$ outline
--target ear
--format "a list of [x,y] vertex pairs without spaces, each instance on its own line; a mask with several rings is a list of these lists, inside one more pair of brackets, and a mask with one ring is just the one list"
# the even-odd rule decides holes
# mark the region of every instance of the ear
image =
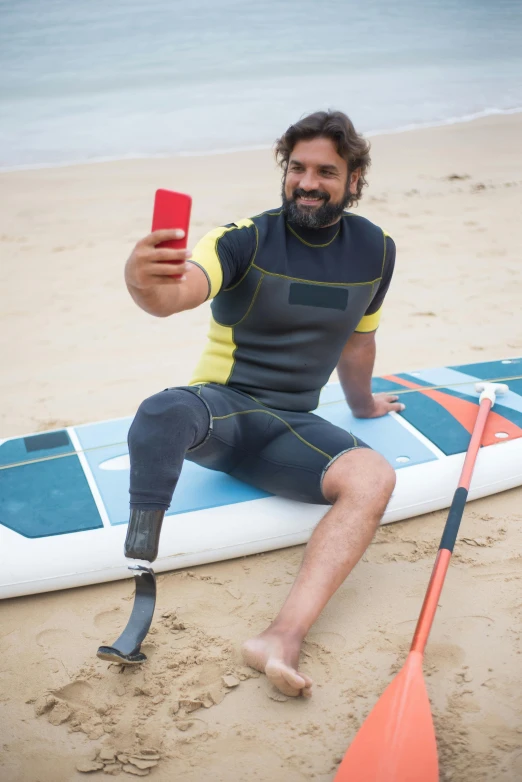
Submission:
[[349,174],[350,178],[349,190],[352,195],[355,195],[357,191],[357,187],[358,183],[361,173],[361,169],[359,167]]

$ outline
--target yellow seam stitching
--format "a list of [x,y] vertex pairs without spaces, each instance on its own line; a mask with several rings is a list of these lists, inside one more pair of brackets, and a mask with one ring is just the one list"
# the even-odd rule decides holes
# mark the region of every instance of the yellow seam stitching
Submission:
[[377,278],[373,280],[369,280],[364,282],[355,283],[337,282],[322,282],[318,281],[292,277],[285,275],[274,273],[260,267],[253,263],[251,266],[266,275],[278,277],[284,279],[300,282],[308,283],[316,285],[329,286],[331,287],[340,286],[346,287],[363,286],[380,282],[381,278]]
[[256,239],[256,245],[251,259],[247,268],[244,273],[238,281],[233,285],[223,290],[229,292],[230,291],[235,289],[245,279],[253,265],[257,254],[258,248],[259,238],[257,226],[253,223],[251,224],[254,226]]
[[287,226],[291,233],[302,243],[307,246],[314,248],[320,248],[329,246],[338,236],[340,231],[340,226],[336,233],[330,241],[326,243],[322,244],[312,244],[306,241],[296,233],[296,232],[288,222]]
[[[221,272],[221,286],[223,283],[223,268],[222,264],[217,247],[219,239],[220,239],[229,231],[233,229],[231,228],[224,227],[223,232],[215,239],[215,243],[214,250],[216,257],[217,257]],[[212,283],[211,286],[211,290],[209,296],[212,292]],[[216,292],[219,293],[219,290]]]
[[255,397],[252,395],[244,391],[241,392],[258,403],[263,405],[265,403],[263,403]]
[[294,435],[307,446],[329,459],[333,458],[331,456],[307,441],[292,428],[290,424],[283,419],[272,412],[267,410],[247,410],[243,411],[239,411],[222,416],[214,416],[213,420],[221,420],[238,415],[252,413],[261,413],[271,415],[280,421],[284,423],[291,432]]
[[236,353],[239,345],[235,342],[234,328],[244,321],[253,307],[259,291],[264,275],[261,275],[248,309],[242,318],[238,322],[226,327],[231,329],[231,338],[234,349],[232,353],[232,366],[225,382],[225,386],[229,383],[234,371],[236,360]]
[[235,323],[230,326],[232,329],[241,324],[246,318],[250,312],[254,304],[256,299],[262,282],[264,278],[264,274],[262,274],[259,280],[254,293],[248,309],[239,321]]

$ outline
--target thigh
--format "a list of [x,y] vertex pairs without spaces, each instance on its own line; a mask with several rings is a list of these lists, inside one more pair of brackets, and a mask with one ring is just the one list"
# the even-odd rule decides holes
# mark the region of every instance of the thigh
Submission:
[[[203,443],[188,451],[186,458],[202,466],[235,475],[235,471],[243,464],[247,472],[255,473],[254,461],[270,440],[274,416],[269,409],[246,394],[218,384],[207,384],[200,386],[186,388],[199,396],[206,404],[210,412],[211,424],[208,437]],[[255,481],[247,481],[255,485]]]
[[216,383],[198,387],[188,387],[205,401],[211,413],[211,431],[205,442],[188,452],[186,458],[208,468],[225,472],[247,483],[272,494],[304,502],[329,505],[322,492],[322,479],[326,470],[340,455],[356,448],[369,447],[350,433],[313,413],[302,413],[268,408],[247,395]]
[[[347,431],[312,413],[302,413],[273,411],[280,414],[283,420],[272,425],[270,438],[258,455],[254,475],[259,487],[276,495],[304,502],[319,504],[331,504],[322,494],[322,479],[328,467],[341,455],[356,448],[368,448],[367,444]],[[243,465],[239,465],[239,469],[234,472],[237,477],[252,482],[249,475],[245,477]]]

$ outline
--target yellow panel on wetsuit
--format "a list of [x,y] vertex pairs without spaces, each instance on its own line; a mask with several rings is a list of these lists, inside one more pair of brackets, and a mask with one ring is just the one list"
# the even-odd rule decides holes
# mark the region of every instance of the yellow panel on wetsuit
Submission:
[[[232,231],[236,231],[243,226],[252,226],[252,220],[247,219],[234,224],[216,228],[209,232],[196,244],[190,261],[201,268],[207,277],[209,285],[209,294],[207,298],[214,298],[220,291],[223,281],[223,272],[222,263],[220,257],[220,242],[226,234]],[[221,242],[221,246],[224,247],[224,242]]]
[[362,318],[355,330],[358,333],[368,333],[373,332],[377,329],[380,322],[381,312],[382,308],[379,308],[375,313],[366,315]]
[[209,382],[225,384],[251,395],[268,406],[285,410],[311,410],[317,406],[321,389],[328,380],[350,335],[355,331],[372,331],[377,327],[381,306],[392,276],[395,257],[395,244],[380,228],[363,217],[346,212],[335,226],[319,229],[305,229],[287,222],[280,208],[211,232],[198,245],[194,260],[208,274],[212,316],[209,340],[190,385]]
[[[235,260],[244,259],[245,246],[244,235],[236,242],[237,236],[230,236],[233,232],[237,234],[244,228],[250,228],[254,225],[251,219],[245,219],[236,223],[212,230],[199,241],[194,249],[191,261],[201,268],[207,276],[209,287],[208,299],[212,299],[220,292],[224,278],[224,272],[229,270],[231,252],[235,254]],[[237,347],[234,340],[232,327],[218,323],[212,315],[208,339],[208,343],[191,384],[210,381],[223,384],[227,384],[234,362],[234,352]],[[203,378],[198,378],[200,367],[203,367]],[[256,242],[252,251],[252,258],[255,253]]]

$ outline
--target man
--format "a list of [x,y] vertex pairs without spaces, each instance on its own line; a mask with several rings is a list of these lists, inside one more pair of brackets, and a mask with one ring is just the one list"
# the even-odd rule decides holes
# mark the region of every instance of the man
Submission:
[[317,407],[320,391],[336,366],[349,408],[356,417],[372,418],[403,409],[396,396],[370,393],[375,354],[375,332],[394,267],[395,247],[390,237],[365,218],[343,211],[360,198],[369,162],[369,144],[357,134],[349,118],[341,112],[317,112],[292,125],[277,142],[276,153],[283,170],[282,207],[212,231],[199,242],[193,253],[157,247],[164,241],[179,237],[179,230],[156,231],[138,243],[126,264],[126,285],[137,304],[152,315],[164,317],[195,307],[212,298],[212,318],[208,344],[190,386],[162,391],[142,403],[129,432],[131,514],[125,549],[126,556],[153,561],[157,554],[160,530],[185,458],[212,469],[221,470],[273,494],[331,506],[309,540],[298,575],[279,614],[264,632],[243,644],[245,663],[265,673],[286,696],[311,695],[312,680],[298,668],[301,644],[316,618],[368,547],[395,486],[395,472],[385,459],[352,435],[310,412]]

